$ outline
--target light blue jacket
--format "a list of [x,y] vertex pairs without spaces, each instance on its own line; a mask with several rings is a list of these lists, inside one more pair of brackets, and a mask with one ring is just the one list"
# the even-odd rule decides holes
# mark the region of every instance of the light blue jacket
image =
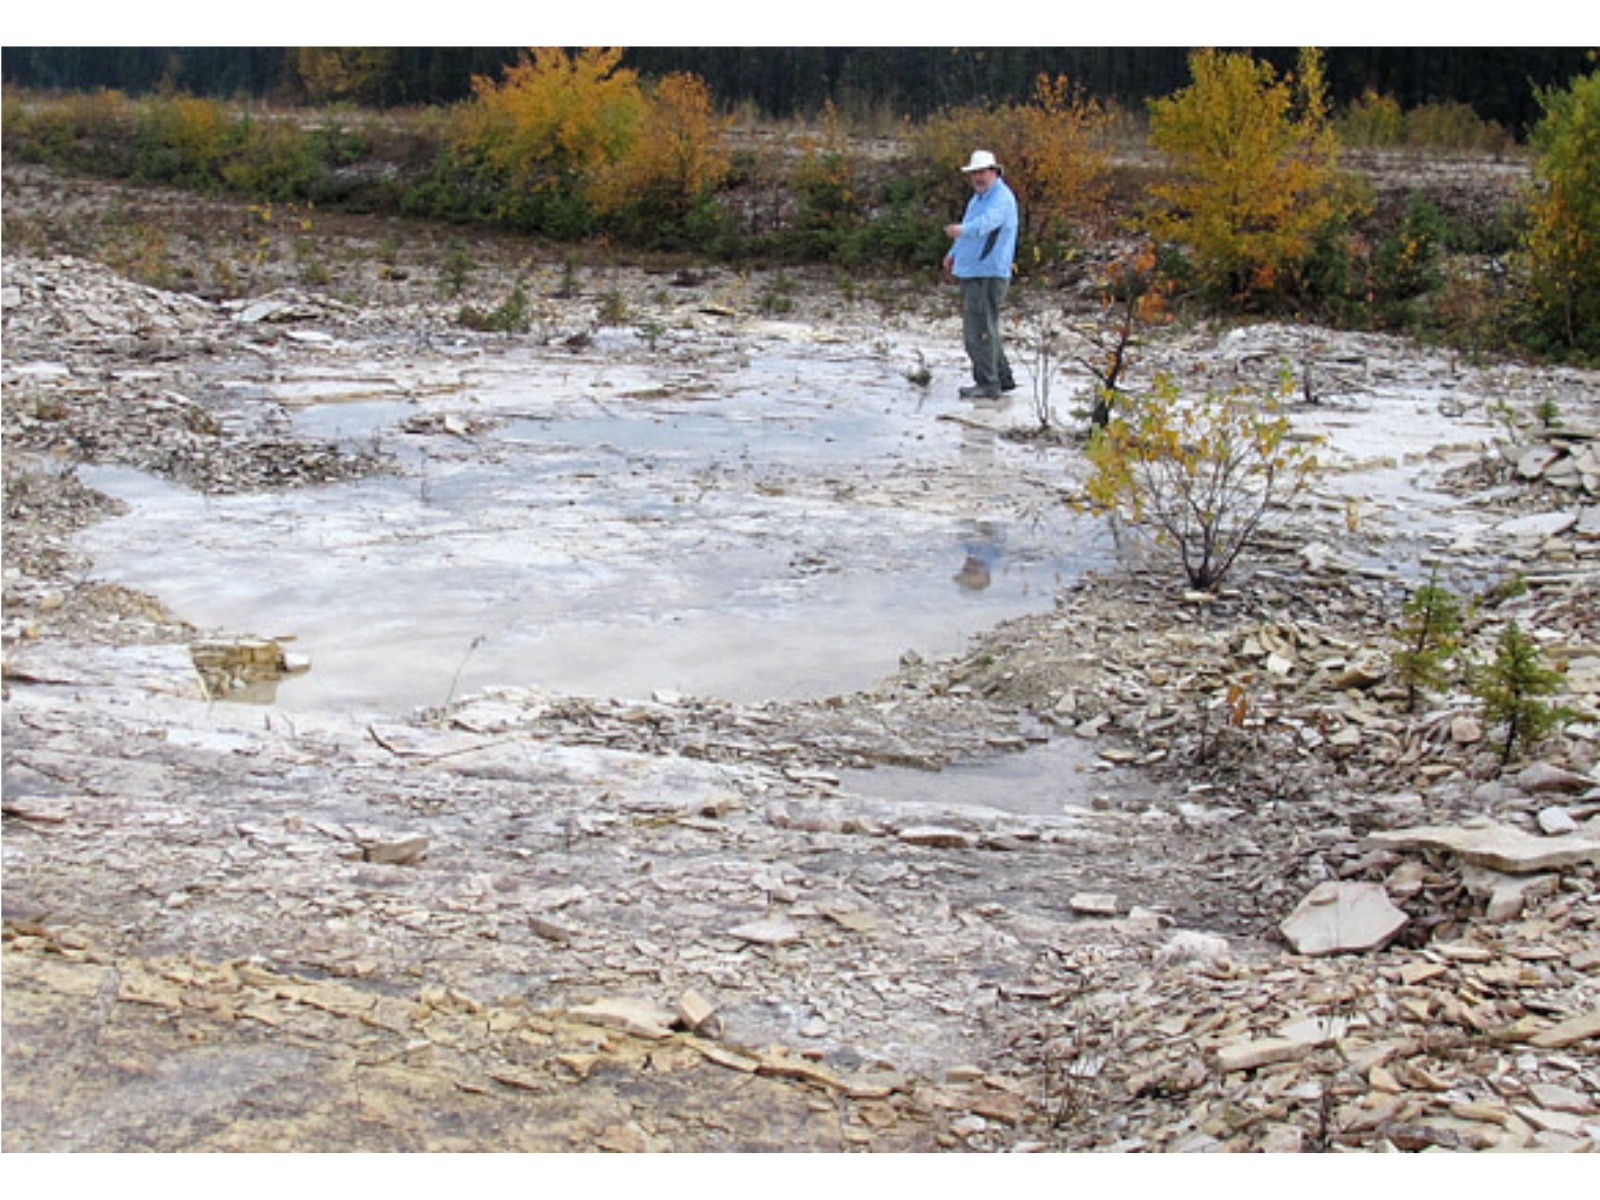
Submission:
[[951,246],[953,276],[959,278],[1001,277],[1009,279],[1015,254],[1018,224],[1018,209],[1014,195],[1001,176],[983,193],[974,192],[961,222],[962,233]]

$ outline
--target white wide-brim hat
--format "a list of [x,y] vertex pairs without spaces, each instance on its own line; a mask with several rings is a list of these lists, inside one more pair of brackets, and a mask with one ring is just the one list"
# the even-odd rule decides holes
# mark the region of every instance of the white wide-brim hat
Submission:
[[988,169],[1001,170],[1000,164],[996,160],[992,152],[980,149],[974,151],[968,163],[960,169],[965,173],[970,173],[980,170]]

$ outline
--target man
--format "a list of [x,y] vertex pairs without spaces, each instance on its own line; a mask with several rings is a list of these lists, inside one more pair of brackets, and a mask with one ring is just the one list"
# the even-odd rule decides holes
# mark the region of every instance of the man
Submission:
[[1002,178],[1002,168],[990,151],[976,149],[962,170],[970,177],[974,192],[961,222],[945,228],[953,244],[943,263],[946,271],[961,282],[964,346],[972,365],[974,385],[960,389],[962,399],[994,398],[1017,387],[1001,341],[1000,310],[1009,282],[1017,239],[1018,213],[1015,196]]

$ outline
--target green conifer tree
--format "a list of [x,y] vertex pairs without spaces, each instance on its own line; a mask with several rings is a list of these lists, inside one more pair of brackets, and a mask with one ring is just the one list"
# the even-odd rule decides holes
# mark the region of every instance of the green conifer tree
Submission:
[[1561,673],[1545,666],[1541,649],[1513,620],[1504,627],[1498,639],[1495,658],[1473,674],[1473,692],[1482,704],[1489,721],[1505,726],[1505,737],[1501,747],[1501,766],[1508,765],[1518,742],[1529,747],[1543,740],[1557,725],[1571,717],[1570,710],[1548,704],[1539,698],[1555,691],[1562,681]]
[[1438,584],[1436,568],[1428,584],[1418,589],[1405,604],[1403,621],[1397,632],[1400,647],[1393,656],[1396,679],[1406,687],[1406,712],[1414,712],[1419,692],[1441,688],[1447,681],[1449,662],[1458,648],[1457,636],[1461,628],[1462,612],[1459,599]]

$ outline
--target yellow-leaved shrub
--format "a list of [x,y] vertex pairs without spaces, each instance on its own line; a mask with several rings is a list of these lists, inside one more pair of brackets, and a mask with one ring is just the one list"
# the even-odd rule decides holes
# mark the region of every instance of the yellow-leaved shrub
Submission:
[[1085,488],[1092,507],[1122,518],[1176,556],[1190,586],[1205,591],[1216,586],[1262,530],[1265,522],[1305,488],[1319,468],[1312,446],[1293,438],[1284,402],[1292,383],[1285,378],[1273,394],[1261,397],[1245,389],[1186,396],[1173,378],[1162,374],[1145,394],[1124,394],[1114,417],[1095,433],[1087,453],[1093,472]]

